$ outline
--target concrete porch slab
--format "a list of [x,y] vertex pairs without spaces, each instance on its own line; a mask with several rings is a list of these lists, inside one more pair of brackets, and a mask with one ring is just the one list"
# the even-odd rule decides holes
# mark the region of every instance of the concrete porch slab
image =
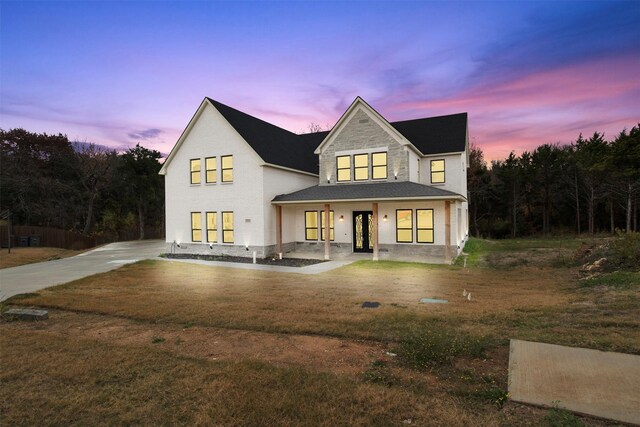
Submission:
[[508,391],[511,399],[519,402],[550,407],[556,406],[579,413],[640,425],[640,356],[516,340],[511,340],[510,346]]

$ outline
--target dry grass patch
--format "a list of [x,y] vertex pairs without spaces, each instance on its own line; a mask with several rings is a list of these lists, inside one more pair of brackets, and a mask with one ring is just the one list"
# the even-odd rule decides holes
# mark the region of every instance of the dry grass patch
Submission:
[[[471,268],[388,262],[359,262],[337,270],[314,276],[204,266],[168,261],[145,261],[33,294],[11,298],[10,304],[52,307],[51,319],[42,323],[0,322],[3,356],[0,395],[0,409],[8,424],[29,424],[44,418],[55,424],[97,424],[332,425],[401,425],[407,420],[416,425],[548,425],[545,410],[505,402],[507,383],[508,338],[516,338],[640,354],[640,288],[633,284],[580,286],[574,268],[552,268],[546,248],[558,243],[548,241],[530,263],[516,263],[517,267]],[[420,304],[423,297],[448,298],[449,304]],[[380,308],[361,309],[362,301],[379,301]],[[588,425],[609,425],[604,421],[581,418]],[[462,297],[463,288],[472,293],[471,302]],[[385,356],[387,350],[399,353],[397,357]],[[494,243],[500,251],[507,243]]]
[[59,259],[77,255],[84,252],[58,248],[40,247],[18,247],[16,248],[12,248],[10,254],[7,249],[0,250],[0,268],[7,268],[34,263]]
[[401,425],[406,419],[417,425],[452,426],[475,425],[496,426],[501,424],[501,415],[495,411],[461,405],[457,399],[437,390],[419,395],[408,388],[372,384],[330,374],[314,373],[298,368],[279,368],[256,362],[215,362],[177,356],[163,351],[134,346],[111,346],[91,340],[33,332],[26,335],[16,331],[4,330],[0,338],[3,351],[3,367],[0,376],[3,386],[0,390],[0,412],[5,425],[35,425],[45,420],[53,425],[139,424],[152,425],[301,425],[325,426],[342,425]]
[[[492,313],[501,313],[519,308],[533,308],[565,304],[570,295],[563,291],[570,279],[569,273],[546,270],[531,270],[536,279],[534,283],[521,271],[508,272],[498,275],[489,270],[434,267],[419,264],[381,263],[361,262],[344,268],[313,276],[213,267],[165,261],[145,261],[110,272],[42,291],[38,295],[14,301],[21,304],[29,304],[122,316],[141,320],[276,332],[315,334],[385,340],[394,339],[409,326],[418,326],[425,322],[464,323]],[[451,303],[444,305],[422,304],[418,301],[424,297],[447,298]],[[362,301],[380,301],[382,306],[376,309],[361,309]],[[463,289],[472,291],[471,303],[462,297]]]
[[173,324],[144,323],[118,317],[80,313],[56,310],[50,310],[50,319],[45,322],[31,322],[9,321],[2,323],[2,330],[20,332],[26,335],[34,332],[51,336],[61,336],[73,338],[85,338],[113,345],[126,346],[130,345],[156,347],[178,355],[210,360],[229,361],[248,360],[261,361],[277,366],[303,366],[310,370],[352,375],[356,375],[364,371],[376,360],[393,361],[386,353],[387,347],[378,342],[346,340],[329,337],[259,332]]

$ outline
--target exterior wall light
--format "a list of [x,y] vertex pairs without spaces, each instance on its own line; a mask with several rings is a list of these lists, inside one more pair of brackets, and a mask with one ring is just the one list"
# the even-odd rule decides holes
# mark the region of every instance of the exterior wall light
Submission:
[[383,217],[383,221],[387,222],[386,221],[388,220],[388,216],[385,214]]
[[342,215],[340,215],[339,220],[341,223],[344,219],[344,216]]

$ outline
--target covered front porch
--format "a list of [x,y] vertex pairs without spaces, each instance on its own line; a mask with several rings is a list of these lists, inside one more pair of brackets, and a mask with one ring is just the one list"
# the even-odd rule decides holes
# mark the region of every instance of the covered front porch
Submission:
[[[276,212],[276,253],[286,253],[288,257],[297,257],[335,259],[348,259],[397,260],[436,263],[449,263],[460,251],[466,239],[466,231],[460,209],[462,201],[459,195],[419,184],[404,183],[423,194],[407,194],[406,186],[392,186],[398,191],[395,196],[391,194],[376,199],[348,196],[352,192],[345,186],[331,186],[332,188],[320,188],[321,192],[331,191],[333,198],[326,200],[311,199],[319,190],[304,191],[276,197],[273,201]],[[366,190],[369,196],[376,195],[376,184],[358,185],[358,191]],[[424,186],[431,192],[439,194],[425,194]],[[345,193],[344,199],[336,198]]]

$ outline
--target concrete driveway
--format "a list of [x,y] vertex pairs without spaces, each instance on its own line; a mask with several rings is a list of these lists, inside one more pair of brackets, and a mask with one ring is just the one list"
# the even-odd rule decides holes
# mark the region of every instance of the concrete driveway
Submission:
[[4,300],[18,294],[33,292],[52,286],[75,280],[98,273],[102,273],[119,267],[125,264],[155,257],[164,252],[165,242],[156,240],[121,242],[109,244],[73,257],[57,260],[19,266],[0,270],[0,301]]

